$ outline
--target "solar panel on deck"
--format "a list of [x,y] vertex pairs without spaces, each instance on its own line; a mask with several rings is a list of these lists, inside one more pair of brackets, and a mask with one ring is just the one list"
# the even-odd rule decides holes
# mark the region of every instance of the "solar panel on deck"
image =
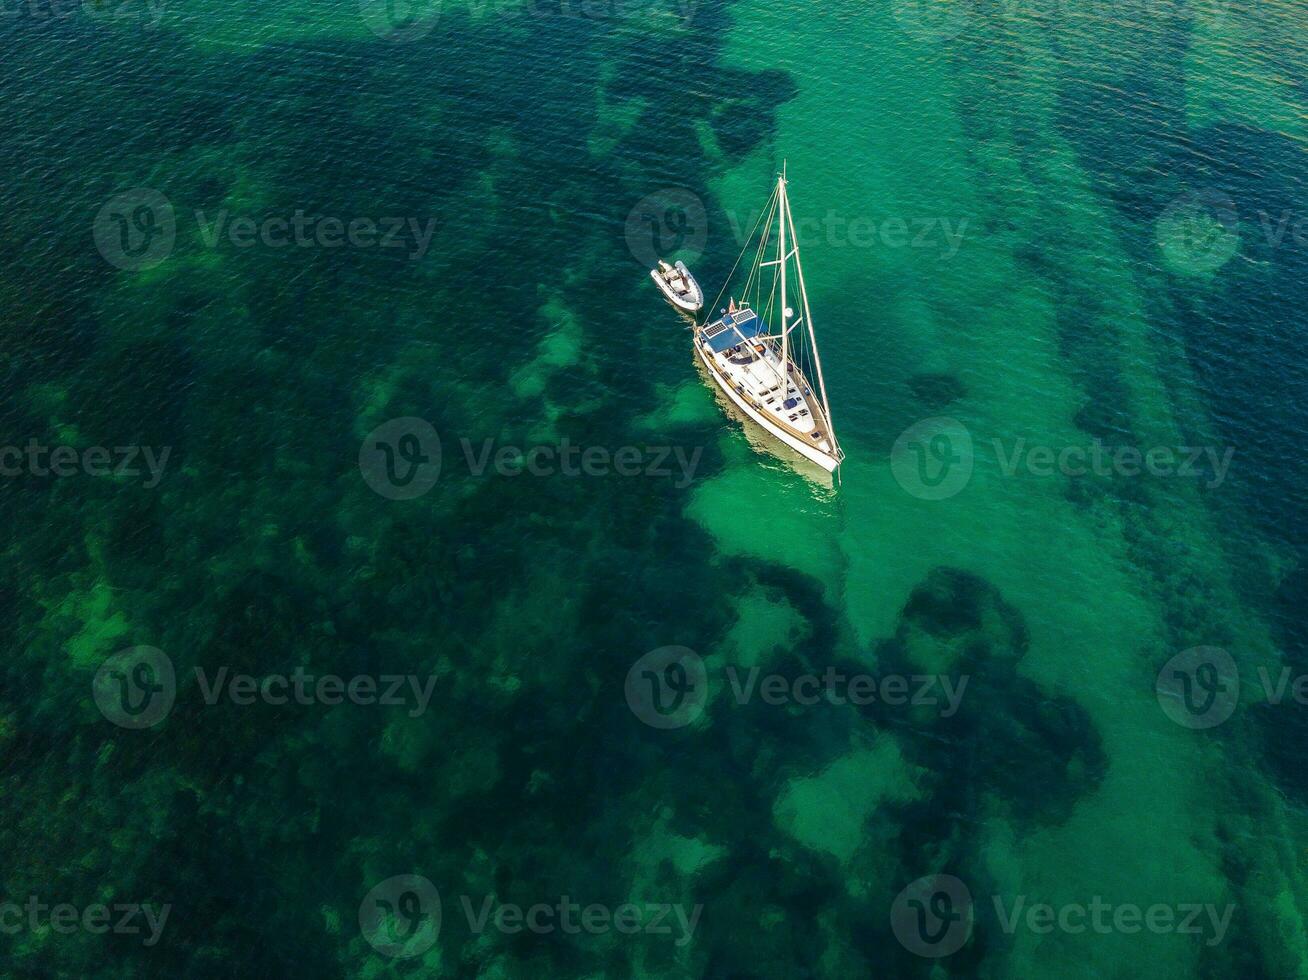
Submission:
[[704,336],[714,353],[720,353],[745,341],[766,333],[766,328],[758,316],[749,311],[733,316],[729,314],[705,329]]

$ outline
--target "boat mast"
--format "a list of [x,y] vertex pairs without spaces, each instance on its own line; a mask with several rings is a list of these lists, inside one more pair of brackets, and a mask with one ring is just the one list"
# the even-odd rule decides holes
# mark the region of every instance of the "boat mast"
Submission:
[[781,355],[782,397],[783,403],[788,396],[789,373],[788,366],[787,283],[786,267],[787,263],[786,244],[788,205],[785,187],[785,163],[783,159],[783,170],[778,183],[779,205],[778,209],[779,223],[778,260],[780,268],[781,334]]
[[[798,278],[802,309],[802,317],[807,329],[818,383],[818,389],[826,422],[827,432],[834,452],[838,454],[839,449],[830,412],[820,358],[812,321],[799,251],[796,244],[795,252],[796,270]],[[788,206],[786,212],[786,221],[790,220]],[[794,238],[793,223],[790,230]]]

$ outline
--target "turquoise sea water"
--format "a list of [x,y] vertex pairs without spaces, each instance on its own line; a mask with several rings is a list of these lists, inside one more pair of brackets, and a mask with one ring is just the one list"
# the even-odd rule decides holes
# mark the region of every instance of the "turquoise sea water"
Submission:
[[[1308,14],[1296,3],[891,0],[800,5],[777,1],[199,3],[2,6],[3,345],[0,349],[5,581],[0,589],[0,964],[16,977],[420,977],[1308,976],[1308,851],[1304,624],[1308,393]],[[848,458],[836,488],[765,452],[703,383],[684,328],[647,279],[653,254],[681,255],[716,295],[784,160],[837,430]]]

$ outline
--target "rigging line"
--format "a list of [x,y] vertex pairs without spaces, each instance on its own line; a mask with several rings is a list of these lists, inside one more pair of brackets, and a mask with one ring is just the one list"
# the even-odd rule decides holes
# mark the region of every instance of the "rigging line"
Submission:
[[[771,321],[776,295],[778,278],[780,271],[776,263],[765,263],[773,266],[773,281],[765,299],[763,294],[762,271],[765,266],[764,259],[768,253],[768,249],[772,239],[772,222],[775,215],[779,220],[781,204],[780,184],[769,199],[763,232],[759,235],[759,242],[746,285],[745,299],[752,301],[752,306],[763,326]],[[777,376],[779,381],[784,380],[781,373],[763,358]],[[749,296],[749,290],[752,285],[757,291],[757,295]],[[764,344],[769,344],[769,340],[764,340]]]
[[771,223],[775,208],[769,211],[766,228],[760,237],[759,244],[755,259],[755,266],[754,273],[757,277],[757,293],[754,304],[756,309],[761,307],[763,294],[763,261],[768,249],[771,238]]
[[[766,254],[771,238],[770,234],[772,213],[769,213],[767,230],[760,240],[758,252],[756,259],[756,273],[758,277],[757,289],[760,299],[763,293],[762,281],[763,269],[763,259]],[[774,271],[773,283],[769,291],[769,296],[775,291],[776,275]],[[762,304],[757,300],[755,304],[756,310]]]
[[[768,324],[773,322],[780,269],[779,265],[774,265],[772,282],[768,292],[766,305],[760,301],[756,308],[760,310],[763,323]],[[771,222],[772,214],[777,209],[773,208],[769,215],[768,225],[765,234],[766,240],[760,244],[759,262],[766,251],[766,244],[771,240]],[[761,293],[761,276],[760,278],[760,295]],[[779,203],[779,192],[777,199]]]
[[769,295],[768,310],[764,310],[762,283],[763,258],[767,251],[767,247],[771,239],[772,216],[776,213],[779,196],[773,200],[767,215],[767,222],[760,240],[754,264],[754,272],[759,275],[757,287],[758,294],[753,303],[755,310],[760,312],[764,323],[768,322],[770,314],[771,297],[775,294],[777,273],[775,272]]
[[772,323],[777,322],[773,319],[775,312],[778,291],[778,284],[780,273],[779,267],[774,270],[772,283],[768,294],[767,311],[763,321],[766,323]]
[[735,272],[738,267],[740,262],[748,248],[749,244],[758,228],[759,224],[763,219],[763,212],[761,212],[746,241],[745,245],[738,256],[719,293],[715,298],[709,309],[709,316],[711,316],[713,310],[717,308],[719,302],[722,294],[726,291]]
[[[760,217],[764,222],[764,230],[759,240],[759,245],[743,290],[742,298],[748,301],[750,299],[749,292],[755,276],[760,273],[762,258],[770,232],[772,215],[775,211],[775,204],[770,200],[766,215]],[[758,287],[761,291],[761,275],[758,282]],[[745,247],[748,248],[748,240]]]
[[800,315],[790,327],[790,332],[795,335],[791,345],[792,349],[796,351],[796,362],[800,372],[806,381],[812,373],[810,345],[805,339],[806,330],[796,333],[796,328],[803,324],[807,327],[806,316],[807,308],[804,304],[806,297],[806,290],[799,265],[799,241],[793,225],[793,217],[787,215],[791,222],[789,226],[794,244],[793,254],[795,258],[796,278],[800,280]]
[[[749,289],[763,290],[763,277],[761,273],[764,252],[772,229],[772,217],[777,211],[776,200],[769,198],[756,225],[763,224],[763,231],[759,235],[759,245],[753,258],[753,262],[749,263],[749,274],[746,279],[742,296],[743,300],[749,300]],[[757,307],[757,297],[753,297],[754,302]],[[747,241],[745,250],[749,250]]]
[[[773,322],[771,318],[775,305],[778,288],[779,279],[781,272],[781,266],[777,265],[774,269],[772,283],[769,292],[769,311],[767,320],[764,322]],[[769,232],[771,226],[769,222]]]

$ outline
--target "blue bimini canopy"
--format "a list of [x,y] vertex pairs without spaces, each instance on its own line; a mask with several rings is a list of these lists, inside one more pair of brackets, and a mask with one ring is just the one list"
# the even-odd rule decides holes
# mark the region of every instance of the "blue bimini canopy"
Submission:
[[703,335],[714,353],[719,353],[768,332],[766,326],[754,312],[747,310],[731,314],[726,314],[719,320],[704,328]]

